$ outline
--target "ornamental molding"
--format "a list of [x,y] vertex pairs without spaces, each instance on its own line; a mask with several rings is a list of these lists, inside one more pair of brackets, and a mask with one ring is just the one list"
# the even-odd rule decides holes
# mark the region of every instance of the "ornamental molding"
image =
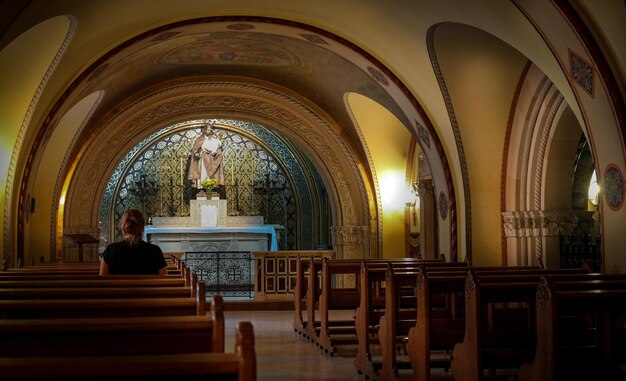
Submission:
[[572,234],[577,226],[596,224],[593,218],[593,212],[583,211],[540,211],[521,211],[503,212],[502,215],[503,226],[506,237],[545,237]]
[[[3,226],[3,253],[2,258],[9,259],[11,247],[11,228],[12,228],[11,219],[14,218],[11,209],[15,205],[10,201],[14,198],[15,183],[17,179],[17,169],[19,157],[19,153],[22,151],[27,132],[35,110],[38,104],[44,89],[58,66],[77,30],[77,19],[72,16],[66,16],[69,21],[69,28],[55,55],[49,65],[32,97],[15,140],[8,168],[4,199]],[[36,146],[42,143],[43,136],[39,133],[33,146]],[[46,124],[50,121],[46,119]]]
[[335,226],[331,228],[333,243],[333,245],[341,246],[352,245],[363,245],[369,240],[369,236],[370,226]]
[[[204,115],[208,112],[231,118],[243,117],[257,119],[259,123],[289,134],[306,143],[322,159],[327,174],[333,183],[339,221],[348,226],[357,225],[362,219],[370,220],[362,214],[367,212],[367,194],[360,177],[353,174],[359,173],[358,167],[348,148],[336,131],[316,112],[298,101],[268,88],[247,84],[214,81],[206,82],[183,83],[157,91],[139,100],[105,122],[96,141],[108,141],[102,145],[92,145],[79,165],[71,192],[71,205],[82,205],[76,210],[70,206],[68,216],[69,225],[95,223],[99,202],[100,179],[111,171],[120,153],[132,145],[135,140],[147,130],[154,130],[155,126],[163,126],[176,120]],[[86,204],[93,208],[92,213],[85,209]]]

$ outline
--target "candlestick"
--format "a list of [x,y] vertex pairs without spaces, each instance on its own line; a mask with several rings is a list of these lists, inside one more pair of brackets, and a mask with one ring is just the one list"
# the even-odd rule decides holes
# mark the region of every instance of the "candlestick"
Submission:
[[184,185],[183,178],[183,160],[184,159],[180,158],[180,172],[181,186]]
[[163,190],[161,178],[161,175],[158,176],[157,182],[159,191],[160,201],[160,215],[164,215],[163,206]]
[[231,166],[231,184],[234,184],[235,180],[234,175],[234,169],[235,163],[233,162]]

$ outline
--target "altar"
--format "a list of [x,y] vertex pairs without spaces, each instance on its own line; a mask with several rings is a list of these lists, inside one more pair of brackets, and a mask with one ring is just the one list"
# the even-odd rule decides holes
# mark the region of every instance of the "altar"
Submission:
[[203,252],[245,251],[276,251],[278,247],[277,227],[273,225],[265,225],[263,216],[228,216],[226,212],[227,206],[227,200],[190,200],[190,217],[152,217],[152,224],[144,228],[144,240],[160,246],[164,253]]

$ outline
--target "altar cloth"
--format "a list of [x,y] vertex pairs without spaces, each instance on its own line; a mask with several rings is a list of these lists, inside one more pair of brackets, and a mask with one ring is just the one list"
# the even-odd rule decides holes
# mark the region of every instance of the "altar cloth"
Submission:
[[212,233],[247,233],[266,234],[270,235],[270,251],[277,251],[277,240],[275,227],[271,225],[261,225],[259,226],[228,226],[206,227],[185,227],[181,226],[169,227],[160,227],[146,226],[144,230],[143,239],[147,241],[150,234],[169,233],[203,234]]

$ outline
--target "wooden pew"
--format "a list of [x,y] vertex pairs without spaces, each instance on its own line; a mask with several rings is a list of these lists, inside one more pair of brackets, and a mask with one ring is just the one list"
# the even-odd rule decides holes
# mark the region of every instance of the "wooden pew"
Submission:
[[[412,366],[415,377],[421,380],[430,380],[431,368],[450,368],[449,356],[438,356],[435,360],[431,359],[431,352],[436,351],[450,353],[453,349],[455,344],[462,342],[465,331],[464,290],[467,271],[459,272],[450,271],[428,272],[418,270],[417,279],[417,293],[418,297],[417,318],[415,326],[409,331],[407,350]],[[580,269],[555,269],[545,270],[532,266],[526,267],[471,267],[476,273],[482,275],[482,282],[504,280],[501,276],[506,276],[509,281],[524,281],[537,282],[542,275],[553,274],[567,278],[578,278],[587,272]],[[430,302],[434,298],[440,298],[445,294],[445,299],[450,301],[450,309],[442,309],[440,305]]]
[[[378,334],[382,356],[382,362],[379,374],[380,379],[385,380],[396,379],[399,375],[397,371],[401,368],[407,369],[411,363],[407,361],[398,361],[396,346],[404,341],[404,337],[408,336],[409,329],[415,325],[415,319],[417,315],[417,305],[416,288],[417,284],[416,269],[404,269],[397,271],[389,265],[385,274],[385,314],[380,318]],[[407,296],[406,290],[410,291]]]
[[85,279],[74,279],[71,277],[64,277],[60,279],[45,279],[4,280],[0,280],[0,288],[32,288],[53,287],[57,288],[66,287],[186,287],[185,279],[178,277],[173,278],[153,276],[108,276],[106,277],[100,277]]
[[136,354],[224,352],[224,325],[223,300],[221,296],[217,295],[212,298],[210,315],[97,318],[37,319],[18,319],[12,320],[0,319],[0,357],[41,356],[82,356]]
[[[485,370],[490,370],[492,376],[495,369],[505,369],[514,370],[531,358],[535,337],[534,314],[535,292],[538,279],[531,281],[514,281],[504,279],[500,282],[486,283],[481,283],[476,273],[469,271],[465,286],[465,308],[466,312],[464,341],[455,345],[452,355],[452,369],[455,379],[461,379],[471,381],[483,380]],[[503,323],[496,319],[494,309],[496,303],[512,303],[519,303],[520,308],[510,309],[511,313],[507,320]]]
[[[34,272],[43,273],[86,273],[84,274],[91,273],[99,274],[100,262],[97,262],[42,262],[27,266],[20,266],[13,268],[8,267],[0,269],[0,278],[4,275],[27,275]],[[165,256],[167,270],[170,275],[175,274],[180,274],[182,270],[181,264],[169,256]]]
[[359,278],[360,284],[360,298],[359,305],[356,310],[355,322],[358,344],[356,357],[354,363],[356,369],[358,373],[372,379],[377,376],[378,371],[380,368],[380,361],[374,362],[371,347],[374,343],[378,343],[377,333],[378,327],[377,323],[384,312],[385,304],[385,297],[383,287],[386,269],[374,264],[369,264],[364,261],[361,266],[361,273]]
[[[357,309],[356,320],[358,342],[358,349],[356,358],[354,362],[356,368],[359,373],[371,378],[377,378],[384,361],[373,357],[372,352],[372,346],[376,344],[380,345],[380,339],[377,334],[379,330],[379,320],[386,311],[393,312],[385,306],[385,289],[380,289],[380,285],[385,281],[387,267],[379,264],[372,264],[368,263],[360,277],[362,283],[360,304]],[[423,262],[412,266],[405,264],[393,264],[394,270],[413,270],[415,275],[420,268],[448,277],[453,276],[461,276],[464,281],[468,268],[465,262],[452,263],[448,262]],[[394,371],[386,370],[389,377],[396,373],[395,356],[391,356],[387,353],[387,362]],[[524,269],[539,269],[539,267],[531,267],[526,266],[506,268],[511,270]],[[495,271],[503,268],[499,267],[481,267],[480,269],[486,271]],[[412,283],[411,287],[416,287],[412,282],[417,282],[417,277],[414,281],[410,276],[403,281]],[[458,297],[452,293],[450,303],[456,303]],[[391,348],[394,344],[388,342],[387,347]],[[408,366],[408,360],[401,365]],[[460,292],[464,291],[461,286]]]
[[[449,358],[441,357],[435,360],[431,359],[431,351],[451,351],[455,344],[463,340],[465,330],[464,289],[466,272],[462,273],[443,275],[419,269],[417,273],[417,318],[414,326],[409,330],[407,342],[407,350],[415,378],[424,381],[430,380],[431,374],[431,368],[450,368]],[[443,297],[451,303],[444,309],[436,302]]]
[[49,287],[43,288],[0,288],[0,300],[19,300],[38,299],[42,300],[53,299],[84,299],[107,298],[142,298],[189,297],[193,296],[190,287],[178,286],[173,287],[77,287],[53,288]]
[[[106,317],[165,316],[204,315],[206,311],[205,286],[203,282],[198,282],[195,297],[173,298],[133,298],[101,299],[64,299],[42,300],[0,300],[0,319],[21,319]],[[134,282],[148,282],[154,279],[145,279]],[[104,278],[101,282],[108,282]]]
[[[380,368],[379,374],[382,379],[397,379],[399,369],[410,369],[419,357],[409,355],[408,359],[403,357],[399,362],[396,352],[397,345],[406,343],[407,352],[416,348],[422,350],[430,356],[431,349],[422,347],[416,340],[422,340],[424,333],[432,334],[432,328],[441,330],[436,336],[432,337],[439,348],[451,351],[456,343],[462,341],[464,332],[463,299],[463,288],[465,275],[469,269],[486,276],[497,276],[502,273],[521,277],[525,281],[538,281],[539,277],[547,271],[535,266],[504,267],[500,266],[492,267],[470,267],[446,268],[436,264],[429,264],[422,267],[442,278],[452,280],[445,291],[441,290],[428,296],[426,307],[420,310],[418,304],[424,295],[419,292],[418,285],[419,271],[399,275],[398,286],[389,288],[388,292],[397,294],[387,296],[384,315],[380,320],[379,339],[382,355],[382,361],[380,365],[375,362],[366,363],[368,366],[361,370],[364,374],[367,371],[376,373],[376,368]],[[410,335],[410,328],[415,328],[425,322],[419,322],[419,311],[424,311],[438,319],[434,322],[430,322],[428,331],[421,330],[420,337],[415,329],[411,340]],[[417,291],[417,300],[409,298],[402,298],[398,293],[403,286]],[[439,367],[449,367],[449,359],[440,357],[435,364]],[[430,374],[430,363],[421,362],[417,369],[428,368],[420,374]],[[569,274],[582,272],[582,270],[570,270],[561,270]],[[359,370],[361,359],[354,363]],[[395,323],[388,325],[389,320]],[[427,341],[420,344],[430,343]],[[422,354],[422,359],[426,356]]]
[[[541,272],[521,274],[484,274],[479,276],[476,272],[470,271],[466,280],[465,291],[465,333],[463,342],[455,345],[452,356],[452,368],[454,376],[467,380],[482,380],[486,369],[492,374],[498,369],[506,369],[514,371],[523,363],[529,361],[534,352],[536,332],[535,327],[535,291],[540,278],[550,272]],[[566,270],[554,270],[552,276],[562,281],[580,279],[597,279],[604,275],[598,274],[570,273]]]
[[319,315],[319,332],[315,339],[317,344],[326,352],[332,355],[335,353],[338,345],[357,344],[356,332],[354,318],[347,319],[331,319],[330,314],[332,310],[346,310],[353,311],[358,307],[359,295],[358,283],[355,287],[335,287],[333,284],[334,277],[350,275],[357,280],[360,273],[360,262],[356,261],[340,261],[323,258],[322,260],[321,279],[319,299],[316,304],[318,307],[317,311]]
[[[312,255],[307,257],[298,257],[296,267],[296,284],[294,292],[294,305],[295,313],[293,325],[294,331],[305,338],[312,339],[316,336],[315,326],[314,305],[309,305],[308,301],[316,298],[314,293],[319,283],[317,279],[319,270],[321,269],[321,258],[314,258]],[[305,319],[302,312],[306,312],[306,319]],[[310,333],[313,336],[309,337]]]
[[139,355],[109,356],[22,357],[0,357],[0,371],[3,381],[24,380],[108,380],[129,379],[146,381],[153,380],[221,380],[256,381],[256,356],[254,346],[254,334],[252,324],[248,322],[238,322],[237,328],[234,353],[143,354]]
[[[590,282],[559,282],[549,277],[544,277],[537,288],[536,297],[537,308],[536,313],[537,339],[536,348],[533,360],[520,366],[519,377],[520,381],[535,381],[552,380],[556,381],[609,380],[626,380],[626,287],[623,282],[613,279]],[[626,279],[626,274],[621,275]]]
[[[99,270],[87,269],[35,269],[37,270],[21,271],[12,271],[0,272],[0,280],[5,280],[5,278],[12,278],[40,276],[78,276],[82,275],[89,276],[99,276]],[[182,271],[177,269],[168,269],[165,276],[182,276]]]
[[[362,264],[359,280],[361,284],[360,289],[360,299],[359,306],[356,311],[356,319],[355,323],[357,331],[358,345],[357,353],[354,363],[358,373],[370,378],[376,378],[382,365],[382,360],[374,358],[372,346],[381,344],[378,337],[379,322],[386,309],[385,290],[382,286],[385,282],[387,267],[385,263],[367,261]],[[395,270],[412,269],[416,271],[421,268],[431,271],[467,271],[466,263],[434,262],[426,262],[416,263],[412,265],[399,263],[389,262]]]
[[354,314],[350,319],[331,318],[330,314],[339,310],[356,311],[360,302],[360,285],[361,265],[364,260],[371,267],[379,267],[384,270],[389,263],[396,267],[407,267],[414,268],[422,264],[444,264],[439,260],[424,260],[413,258],[398,258],[355,260],[334,260],[323,258],[321,266],[321,280],[318,300],[307,300],[309,309],[313,309],[312,316],[319,315],[319,322],[315,321],[316,335],[313,339],[317,345],[331,355],[336,352],[338,345],[358,344]]

